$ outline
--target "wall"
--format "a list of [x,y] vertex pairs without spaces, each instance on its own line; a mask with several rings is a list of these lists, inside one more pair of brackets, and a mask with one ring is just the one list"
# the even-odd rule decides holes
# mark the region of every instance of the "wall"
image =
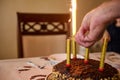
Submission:
[[[65,13],[70,11],[68,11],[69,5],[69,1],[71,0],[0,0],[0,59],[15,58],[17,58],[17,29],[16,25],[17,27],[17,21],[16,12],[28,12],[45,13]],[[77,19],[77,26],[80,26],[81,21],[83,17],[85,14],[86,13],[90,10],[98,5],[102,2],[106,0],[78,0],[78,7],[77,12],[78,10]]]
[[17,31],[16,33],[17,27],[17,21],[16,12],[28,12],[45,13],[64,13],[68,12],[68,8],[67,4],[66,6],[67,2],[66,0],[0,0],[0,59],[12,58],[16,58],[17,56]]

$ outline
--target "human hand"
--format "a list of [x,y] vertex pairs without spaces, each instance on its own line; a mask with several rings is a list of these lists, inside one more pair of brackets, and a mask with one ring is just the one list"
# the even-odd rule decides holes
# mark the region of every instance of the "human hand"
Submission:
[[106,29],[103,36],[101,39],[101,43],[103,43],[105,38],[107,38],[108,43],[111,39],[111,38],[109,33]]
[[[81,22],[81,26],[77,33],[75,37],[77,43],[85,47],[89,47],[91,46],[102,37],[107,25],[113,20],[120,16],[119,10],[120,10],[120,7],[118,3],[120,3],[120,0],[114,0],[103,4],[95,9],[91,11],[87,14],[85,16],[83,19],[82,24]],[[118,12],[119,14],[117,14]]]

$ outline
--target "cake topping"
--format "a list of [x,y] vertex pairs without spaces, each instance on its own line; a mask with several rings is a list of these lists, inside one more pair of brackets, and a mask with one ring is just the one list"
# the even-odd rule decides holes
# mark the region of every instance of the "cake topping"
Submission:
[[118,72],[115,68],[110,65],[106,63],[104,65],[104,70],[102,72],[98,70],[99,68],[99,63],[101,62],[91,59],[89,59],[89,63],[85,64],[84,61],[84,59],[75,59],[77,60],[71,59],[71,66],[68,71],[68,68],[67,70],[65,63],[66,65],[66,60],[65,60],[62,62],[58,64],[53,67],[54,72],[60,72],[58,73],[63,74],[67,76],[68,77],[72,77],[76,79],[79,79],[77,78],[81,79],[92,78],[90,79],[96,80],[108,78],[112,79],[111,78],[116,74],[118,74]]

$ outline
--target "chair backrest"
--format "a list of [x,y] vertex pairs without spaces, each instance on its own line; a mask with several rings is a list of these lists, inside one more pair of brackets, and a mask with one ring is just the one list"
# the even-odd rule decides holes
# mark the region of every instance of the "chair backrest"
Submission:
[[17,13],[18,29],[18,56],[19,58],[23,58],[24,56],[23,40],[23,36],[35,36],[35,35],[39,36],[42,35],[40,36],[53,35],[66,35],[66,38],[70,36],[70,24],[69,20],[70,18],[70,14],[66,13],[67,14],[45,14],[41,13],[43,14],[39,13],[41,14],[37,13]]

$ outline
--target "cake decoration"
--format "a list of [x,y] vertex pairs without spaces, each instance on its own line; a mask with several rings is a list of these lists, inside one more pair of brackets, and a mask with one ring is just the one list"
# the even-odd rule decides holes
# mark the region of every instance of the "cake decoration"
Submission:
[[84,63],[84,59],[75,59],[77,60],[71,59],[71,66],[68,71],[67,67],[66,69],[65,63],[66,65],[66,60],[64,60],[64,61],[57,64],[53,67],[53,72],[48,76],[47,80],[120,80],[120,76],[118,70],[113,67],[110,65],[106,63],[104,65],[104,71],[101,72],[97,69],[99,68],[99,64],[100,62],[96,60],[90,59],[89,60],[88,64],[86,64]]

